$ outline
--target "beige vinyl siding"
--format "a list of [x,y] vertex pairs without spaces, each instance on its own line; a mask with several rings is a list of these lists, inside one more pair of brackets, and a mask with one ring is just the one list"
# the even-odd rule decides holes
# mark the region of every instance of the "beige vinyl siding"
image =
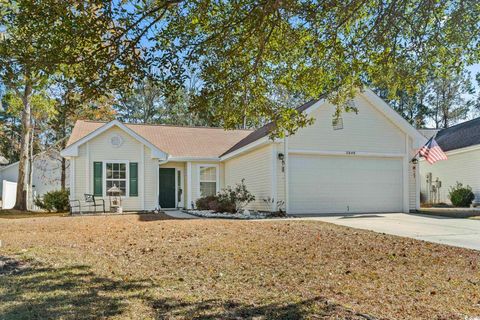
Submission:
[[225,185],[233,186],[244,178],[248,190],[255,195],[256,200],[246,208],[256,210],[269,210],[263,199],[272,196],[272,145],[268,145],[239,156],[225,161]]
[[[157,194],[158,184],[158,159],[151,159],[151,149],[143,145],[142,146],[144,149],[144,171],[143,188],[144,196],[145,210],[153,210],[158,207],[158,198]],[[143,183],[142,182],[140,168],[140,162],[139,165],[139,178],[140,176],[139,184]],[[140,191],[141,191],[139,187],[139,196],[141,196]]]
[[448,160],[444,161],[439,161],[432,165],[431,165],[424,161],[420,161],[420,172],[422,200],[426,200],[427,195],[426,180],[426,176],[428,172],[432,172],[432,180],[435,181],[437,176],[442,183],[442,186],[440,190],[440,202],[451,203],[448,194],[450,187],[456,185],[457,181],[465,185],[469,185],[474,193],[476,202],[480,201],[480,149],[478,149],[459,153],[457,149],[456,151],[447,153]]
[[[83,200],[85,193],[93,193],[93,163],[97,161],[104,163],[110,160],[119,160],[139,163],[139,194],[136,198],[127,196],[122,199],[123,210],[127,211],[150,210],[156,207],[156,176],[155,171],[151,172],[157,165],[158,159],[151,159],[150,151],[142,144],[119,128],[113,127],[92,139],[79,147],[79,153],[75,160],[75,196],[72,198]],[[122,137],[124,143],[119,147],[115,149],[110,142],[110,138],[115,135]],[[108,211],[109,205],[108,197],[104,197]],[[144,172],[143,177],[141,174],[142,168]],[[144,192],[142,196],[141,192],[142,188]]]
[[276,155],[277,157],[276,162],[277,160],[276,170],[277,178],[276,195],[277,197],[276,202],[281,201],[283,201],[283,207],[278,209],[286,210],[285,203],[285,174],[286,170],[282,171],[282,163],[278,158],[278,154],[282,153],[283,155],[285,152],[284,148],[284,144],[283,142],[281,143],[277,143],[276,146]]
[[358,114],[351,112],[343,112],[341,116],[343,120],[343,129],[339,130],[333,130],[332,124],[335,108],[332,104],[328,103],[321,106],[310,115],[316,119],[314,124],[305,128],[300,129],[296,134],[290,137],[288,143],[289,149],[312,150],[335,151],[343,152],[348,151],[386,153],[405,153],[405,134],[388,119],[375,109],[366,99],[361,96],[357,96],[354,100],[355,107],[358,107]]
[[418,164],[416,165],[409,163],[409,209],[412,210],[417,210],[417,199],[419,196],[419,190],[417,190],[417,185],[416,178],[417,180],[419,175]]
[[[195,203],[197,199],[201,197],[200,192],[199,169],[203,165],[213,165],[218,166],[218,172],[219,176],[218,179],[219,185],[217,189],[220,190],[225,187],[225,176],[224,163],[203,161],[204,162],[192,162],[192,201]],[[187,181],[186,177],[184,181]]]

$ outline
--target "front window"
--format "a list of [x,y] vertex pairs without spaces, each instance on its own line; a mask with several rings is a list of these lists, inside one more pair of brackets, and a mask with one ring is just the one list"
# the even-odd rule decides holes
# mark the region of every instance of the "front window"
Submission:
[[127,167],[126,163],[106,163],[106,190],[108,196],[108,190],[114,186],[118,187],[121,191],[121,195],[124,196],[126,195],[127,177]]
[[217,169],[216,167],[208,166],[201,166],[200,169],[200,193],[202,197],[208,196],[215,195],[217,191]]

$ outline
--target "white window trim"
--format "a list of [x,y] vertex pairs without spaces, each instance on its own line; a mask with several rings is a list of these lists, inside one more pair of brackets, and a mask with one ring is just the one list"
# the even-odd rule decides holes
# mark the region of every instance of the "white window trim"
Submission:
[[[201,192],[200,185],[201,181],[202,183],[200,173],[201,172],[201,168],[207,168],[212,167],[216,168],[216,192],[217,194],[220,190],[219,168],[219,165],[217,164],[198,164],[197,168],[198,186],[198,196],[199,198],[202,197]],[[214,182],[212,181],[206,181],[209,182]]]
[[129,198],[129,186],[130,188],[129,167],[130,161],[126,160],[103,160],[103,178],[102,184],[103,182],[103,197],[107,199],[108,196],[106,188],[106,183],[107,179],[106,174],[106,167],[107,163],[124,163],[126,166],[126,194],[121,197],[124,198]]
[[[182,194],[180,198],[179,199],[176,199],[177,207],[185,207],[184,202],[185,197],[184,180],[184,173],[182,168],[176,168],[176,188],[175,193],[176,191],[176,197],[178,198],[178,185],[182,190]],[[178,175],[180,172],[180,181],[178,181]],[[178,205],[180,204],[181,206]]]

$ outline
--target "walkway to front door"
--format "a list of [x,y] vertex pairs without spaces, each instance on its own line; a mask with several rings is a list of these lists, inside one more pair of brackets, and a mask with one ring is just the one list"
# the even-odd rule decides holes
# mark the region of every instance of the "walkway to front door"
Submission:
[[159,192],[158,201],[160,208],[176,208],[175,185],[176,180],[175,179],[176,172],[175,168],[159,168]]

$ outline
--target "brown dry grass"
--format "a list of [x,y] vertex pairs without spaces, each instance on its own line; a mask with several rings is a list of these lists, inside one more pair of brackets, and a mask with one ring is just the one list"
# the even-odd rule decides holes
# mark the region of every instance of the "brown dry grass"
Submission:
[[0,219],[18,219],[27,218],[44,217],[65,216],[69,214],[67,213],[59,213],[37,212],[32,212],[9,209],[7,210],[0,210]]
[[480,315],[480,289],[479,252],[347,228],[314,221],[286,221],[170,220],[161,215],[128,215],[100,217],[59,217],[12,220],[0,220],[0,238],[3,242],[0,255],[14,257],[17,261],[6,263],[0,280],[0,319],[84,318],[229,319],[255,318],[260,319],[364,319],[370,317],[392,319],[460,319]]

